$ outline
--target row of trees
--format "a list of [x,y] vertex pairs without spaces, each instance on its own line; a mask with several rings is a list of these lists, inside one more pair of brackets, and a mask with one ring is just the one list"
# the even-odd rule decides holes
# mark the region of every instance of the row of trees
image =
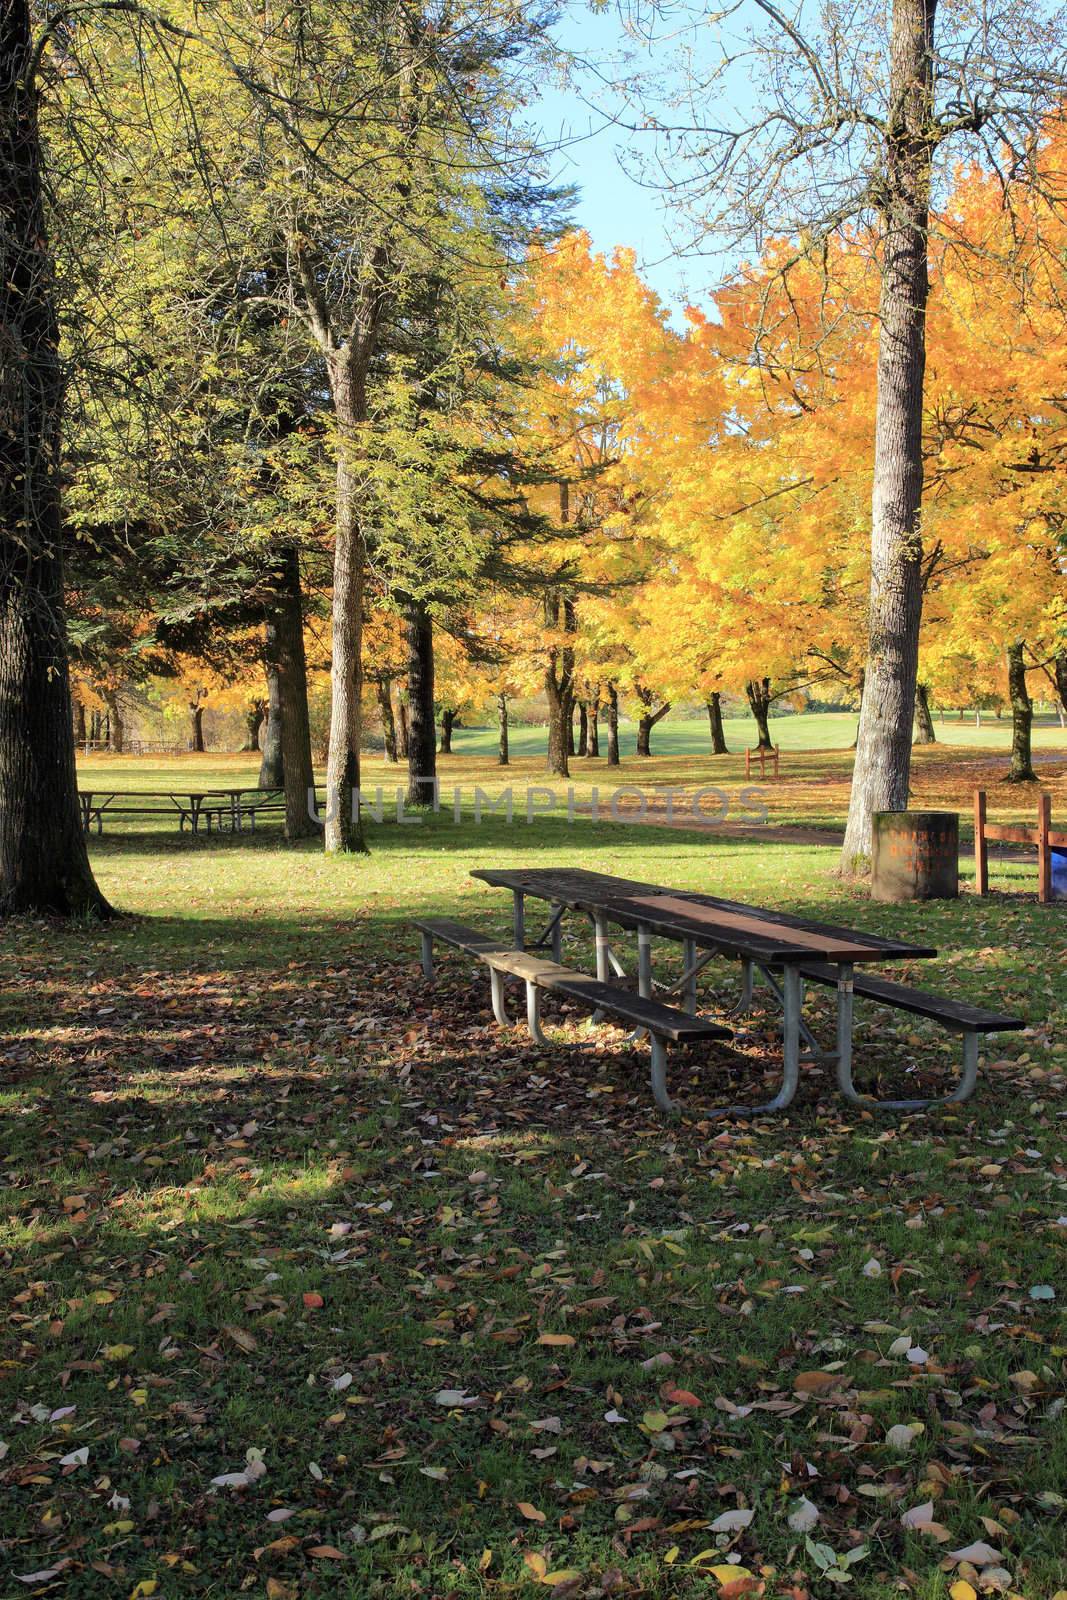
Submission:
[[[262,669],[292,838],[308,830],[309,666],[330,672],[326,849],[364,848],[355,793],[366,702],[408,748],[414,801],[428,796],[434,768],[436,683],[474,677],[501,699],[537,686],[549,704],[549,767],[564,773],[574,704],[616,710],[621,693],[641,708],[641,745],[678,696],[704,698],[715,731],[723,693],[745,695],[761,734],[774,699],[831,682],[860,705],[860,733],[844,866],[863,862],[872,808],[905,804],[916,684],[947,699],[962,682],[993,692],[1004,672],[1022,729],[1029,671],[1063,686],[1064,267],[1059,32],[1020,15],[953,25],[936,41],[934,0],[894,0],[888,31],[859,59],[834,19],[825,53],[768,4],[770,112],[748,130],[704,138],[749,225],[811,223],[763,252],[678,332],[623,251],[606,261],[558,226],[567,198],[545,187],[521,114],[528,83],[552,52],[540,10],[487,0],[445,10],[393,0],[261,5],[81,5],[68,12],[12,0],[0,25],[3,389],[0,432],[0,906],[106,911],[90,873],[76,805],[68,652],[101,697],[161,675],[235,683]],[[938,191],[935,163],[961,137],[995,134],[1001,144]],[[797,161],[822,200],[839,185],[821,221],[803,216]],[[403,679],[406,728],[389,692]]]

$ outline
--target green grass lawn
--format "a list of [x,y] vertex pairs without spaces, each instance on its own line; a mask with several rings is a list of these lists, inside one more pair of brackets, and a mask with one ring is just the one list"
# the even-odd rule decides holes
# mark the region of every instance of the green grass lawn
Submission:
[[[92,842],[100,883],[131,918],[83,929],[27,920],[0,930],[0,1255],[7,1294],[0,1438],[0,1592],[92,1596],[430,1597],[564,1596],[827,1594],[940,1596],[978,1574],[948,1554],[980,1540],[1000,1551],[1009,1593],[1047,1600],[1063,1585],[1065,1334],[1064,910],[1033,903],[1033,866],[999,863],[990,900],[880,907],[833,878],[831,847],[582,822],[455,824],[447,814],[412,827],[372,826],[370,859],[325,860],[312,844],[288,851],[275,832],[209,839],[131,832]],[[452,957],[426,985],[406,918],[433,909],[505,931],[509,904],[468,876],[472,867],[533,859],[650,877],[936,943],[929,986],[1024,1013],[1031,1029],[990,1042],[978,1100],[950,1114],[901,1120],[843,1107],[823,1070],[809,1069],[788,1115],[750,1125],[713,1120],[714,1106],[760,1091],[776,1050],[774,1012],[759,1012],[736,1052],[702,1046],[673,1066],[684,1115],[663,1120],[651,1104],[645,1051],[605,1028],[594,1050],[582,1019],[550,1006],[552,1049],[493,1023],[484,976]],[[959,1047],[926,1024],[869,1012],[857,1043],[866,1084],[945,1086]],[[705,989],[706,1004],[728,1003],[737,987],[730,968]],[[574,924],[564,958],[588,962],[588,937]],[[813,1025],[829,1038],[829,1000],[813,997]],[[125,764],[130,787],[154,787],[148,765]]]

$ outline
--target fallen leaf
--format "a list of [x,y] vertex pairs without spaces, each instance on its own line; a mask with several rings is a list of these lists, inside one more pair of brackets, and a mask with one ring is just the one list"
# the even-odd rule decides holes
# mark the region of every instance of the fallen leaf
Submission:
[[977,1567],[989,1566],[999,1563],[1003,1558],[1001,1552],[983,1541],[979,1541],[948,1553],[956,1561],[966,1561]]
[[546,1520],[546,1515],[530,1503],[525,1501],[517,1503],[517,1508],[525,1519],[533,1522],[544,1523]]
[[755,1512],[749,1509],[735,1509],[723,1513],[710,1523],[710,1532],[734,1532],[748,1527],[754,1518]]

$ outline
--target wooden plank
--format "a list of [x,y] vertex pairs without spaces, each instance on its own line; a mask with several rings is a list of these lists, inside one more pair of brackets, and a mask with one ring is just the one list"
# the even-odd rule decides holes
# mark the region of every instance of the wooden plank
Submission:
[[[944,1022],[948,1026],[964,1031],[986,1032],[1015,1031],[1027,1026],[1022,1018],[992,1012],[969,1004],[862,973],[856,973],[853,981],[854,993],[884,1003],[890,1007]],[[837,975],[834,967],[818,963],[802,965],[801,974],[808,980],[828,985],[837,985]]]
[[975,792],[974,801],[974,824],[976,875],[976,893],[980,896],[985,896],[988,892],[988,852],[987,845],[988,833],[986,825],[986,793],[980,790]]
[[936,948],[915,946],[903,941],[840,925],[828,924],[763,907],[756,907],[718,897],[695,892],[685,892],[678,895],[680,899],[697,904],[720,908],[727,911],[757,915],[768,923],[788,929],[796,929],[844,942],[859,940],[889,959],[933,957],[937,954]]
[[1052,899],[1052,862],[1049,836],[1051,824],[1051,796],[1047,791],[1038,797],[1038,902],[1044,904],[1050,903]]
[[[675,927],[686,934],[704,935],[742,955],[749,953],[769,959],[775,956],[793,961],[805,954],[816,954],[835,961],[885,960],[885,951],[876,944],[855,936],[836,937],[798,927],[785,928],[756,912],[734,912],[667,895],[655,897],[631,897],[621,904],[652,929]],[[619,903],[612,901],[611,912],[619,910]]]
[[548,991],[561,994],[613,1017],[643,1027],[660,1036],[676,1042],[687,1039],[730,1038],[733,1030],[720,1023],[698,1017],[622,988],[525,952],[488,951],[480,955],[487,965],[532,983]]
[[1005,842],[1039,846],[1040,838],[1038,829],[1019,824],[987,824],[984,831],[986,839],[996,842]]

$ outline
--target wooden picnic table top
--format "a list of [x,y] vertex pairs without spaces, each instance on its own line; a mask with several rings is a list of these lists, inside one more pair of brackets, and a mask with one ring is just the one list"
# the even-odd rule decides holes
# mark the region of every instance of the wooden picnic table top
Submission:
[[126,789],[109,786],[105,787],[78,788],[81,796],[106,795],[121,798],[128,796],[132,798],[181,799],[202,799],[217,796],[233,797],[246,794],[254,794],[265,798],[283,793],[282,788],[261,789],[257,787],[211,788],[176,788],[165,790]]
[[793,963],[815,959],[836,963],[878,962],[899,959],[924,959],[936,955],[936,949],[798,917],[708,895],[641,883],[581,869],[479,869],[471,875],[493,885],[607,916],[610,921],[631,928],[642,926],[668,937],[693,939],[696,943],[760,962]]

